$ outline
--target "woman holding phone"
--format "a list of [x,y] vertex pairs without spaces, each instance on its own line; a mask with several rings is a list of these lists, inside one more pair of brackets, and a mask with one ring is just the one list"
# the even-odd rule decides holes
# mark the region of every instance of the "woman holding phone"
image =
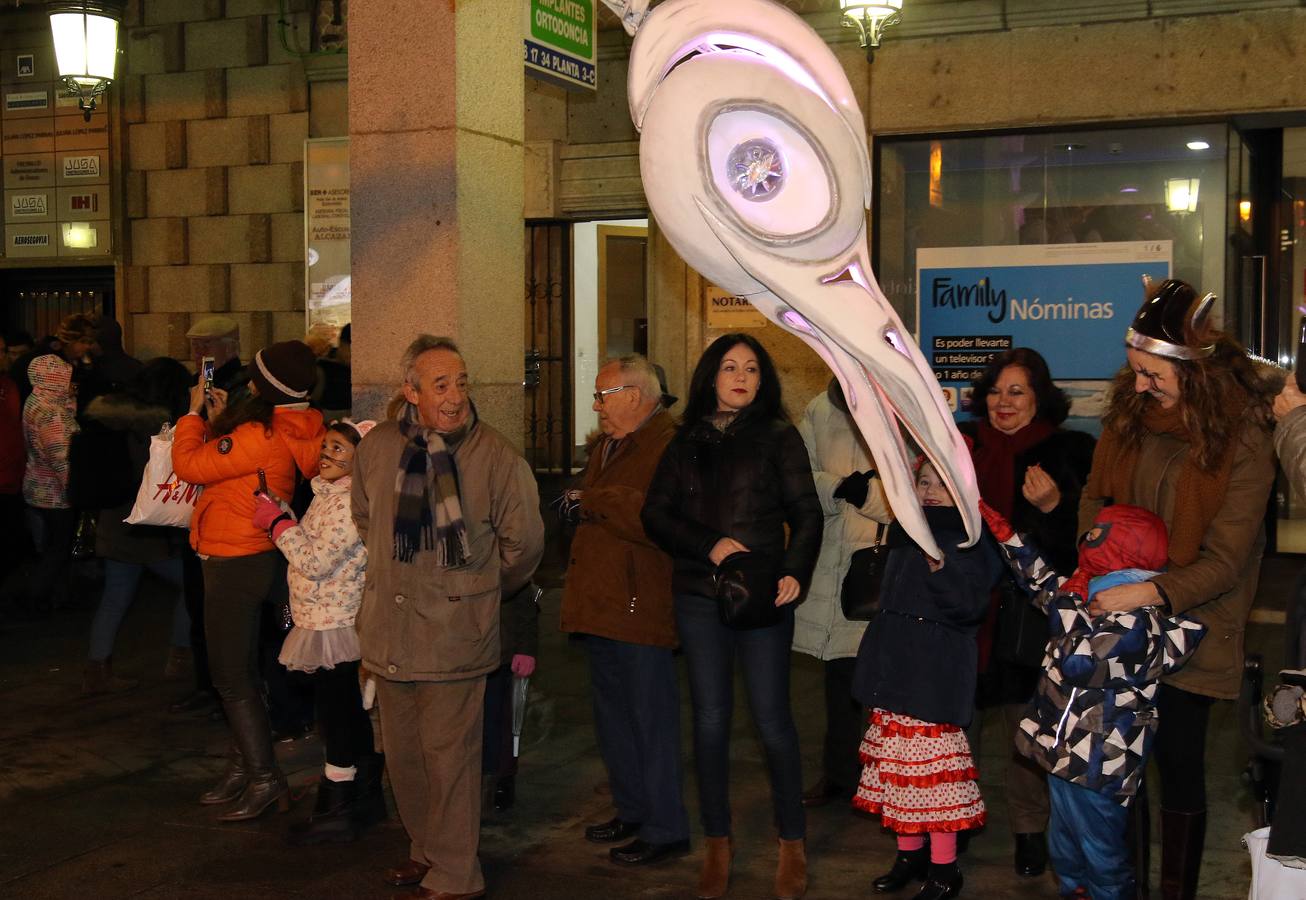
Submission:
[[[285,778],[276,766],[268,717],[262,699],[257,668],[257,643],[262,606],[285,577],[284,560],[266,531],[251,524],[258,494],[277,499],[291,497],[298,477],[316,476],[324,427],[320,413],[308,408],[307,397],[317,372],[312,351],[298,340],[274,344],[256,353],[249,370],[248,396],[228,407],[227,393],[202,377],[191,392],[189,413],[176,424],[173,445],[173,466],[179,478],[204,487],[191,521],[191,544],[202,559],[205,593],[205,628],[211,674],[233,735],[228,768],[217,784],[199,798],[202,805],[235,804],[218,816],[223,822],[256,818],[275,802],[283,811],[290,807]],[[207,424],[199,413],[207,409]]]

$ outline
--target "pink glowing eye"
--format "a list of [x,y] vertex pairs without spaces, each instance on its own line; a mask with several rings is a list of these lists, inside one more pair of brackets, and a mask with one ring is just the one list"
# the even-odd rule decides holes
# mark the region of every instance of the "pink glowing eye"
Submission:
[[783,157],[778,147],[772,141],[758,137],[738,145],[731,153],[727,161],[727,175],[733,188],[745,199],[756,202],[764,202],[775,196],[783,185],[786,177]]

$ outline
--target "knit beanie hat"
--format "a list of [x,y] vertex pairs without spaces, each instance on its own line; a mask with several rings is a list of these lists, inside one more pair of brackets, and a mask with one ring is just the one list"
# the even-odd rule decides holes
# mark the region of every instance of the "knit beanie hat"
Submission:
[[316,381],[316,358],[310,348],[301,341],[293,340],[273,344],[257,352],[249,368],[250,378],[258,388],[258,395],[274,405],[305,402]]

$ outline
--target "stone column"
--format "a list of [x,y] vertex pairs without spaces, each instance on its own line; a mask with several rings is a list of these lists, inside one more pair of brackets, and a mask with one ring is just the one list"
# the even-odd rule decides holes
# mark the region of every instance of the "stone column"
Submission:
[[399,381],[398,360],[405,346],[420,332],[454,336],[464,350],[480,416],[520,445],[523,437],[524,243],[522,214],[524,87],[520,14],[516,5],[490,0],[413,4],[404,0],[369,0],[350,9],[349,115],[352,220],[353,366],[355,415],[381,416]]

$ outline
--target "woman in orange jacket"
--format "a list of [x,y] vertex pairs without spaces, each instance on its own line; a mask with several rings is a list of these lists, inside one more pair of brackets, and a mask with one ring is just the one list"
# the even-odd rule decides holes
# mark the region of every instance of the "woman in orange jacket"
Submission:
[[[324,427],[320,413],[308,408],[307,396],[316,378],[315,357],[305,343],[290,341],[274,344],[258,352],[249,366],[249,396],[228,407],[226,391],[206,387],[203,379],[191,390],[190,413],[179,420],[174,431],[172,462],[177,477],[204,487],[191,520],[191,543],[202,559],[206,602],[204,613],[210,670],[234,738],[229,765],[221,780],[200,798],[201,804],[236,804],[218,817],[225,822],[256,818],[275,803],[284,811],[290,806],[286,780],[275,764],[269,721],[261,693],[257,663],[257,645],[262,607],[284,576],[283,559],[268,534],[251,524],[257,493],[265,492],[279,499],[292,496],[298,473],[308,479],[316,475]],[[208,423],[200,416],[207,409]]]

